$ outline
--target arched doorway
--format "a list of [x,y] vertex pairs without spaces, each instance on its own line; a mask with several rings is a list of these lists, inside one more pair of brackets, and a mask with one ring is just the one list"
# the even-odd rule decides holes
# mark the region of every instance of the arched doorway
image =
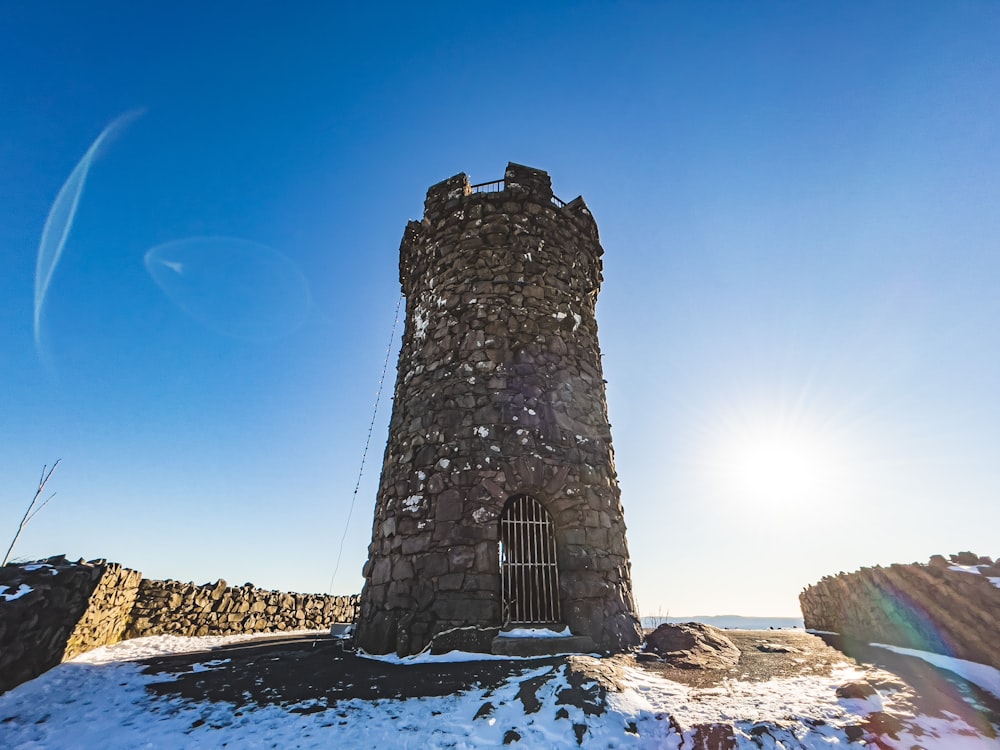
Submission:
[[550,514],[534,497],[522,494],[513,496],[507,501],[500,518],[500,556],[501,590],[504,624],[529,624],[558,623],[560,619],[558,571],[554,529]]

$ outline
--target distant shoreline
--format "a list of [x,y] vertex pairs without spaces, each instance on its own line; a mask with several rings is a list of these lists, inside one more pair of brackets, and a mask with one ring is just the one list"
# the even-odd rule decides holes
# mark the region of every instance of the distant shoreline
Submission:
[[640,617],[643,628],[648,629],[654,628],[665,622],[674,624],[678,623],[697,622],[723,629],[767,630],[774,629],[804,629],[804,622],[802,617],[756,617],[733,615],[712,616],[662,617],[653,615]]

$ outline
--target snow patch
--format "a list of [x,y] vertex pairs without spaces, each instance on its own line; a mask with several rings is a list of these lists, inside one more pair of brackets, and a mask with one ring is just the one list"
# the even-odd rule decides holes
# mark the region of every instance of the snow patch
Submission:
[[[978,575],[982,575],[981,567],[990,567],[983,565],[967,565],[951,564],[948,569],[959,572]],[[995,577],[985,576],[995,588],[1000,588],[1000,577]]]
[[515,628],[508,631],[501,631],[500,636],[507,638],[558,638],[571,636],[572,634],[568,626],[559,631],[543,628]]
[[48,563],[35,563],[22,566],[23,571],[31,572],[44,569],[48,569],[48,571],[52,576],[57,575],[59,571]]
[[20,598],[34,590],[31,587],[22,583],[15,592],[8,594],[9,586],[0,586],[0,599],[7,601],[12,601]]
[[952,672],[1000,698],[1000,670],[993,667],[940,654],[890,645],[875,643],[870,645],[900,654],[918,658],[935,666]]
[[978,565],[967,565],[951,564],[948,569],[958,572],[980,575],[981,571]]
[[359,650],[356,655],[371,660],[390,664],[407,665],[437,663],[450,663],[480,661],[500,661],[515,658],[531,658],[529,657],[513,657],[473,652],[466,652],[455,650],[440,654],[433,654],[427,651],[412,655],[400,657],[395,654],[370,654]]
[[414,334],[415,338],[420,339],[426,338],[427,330],[429,322],[429,317],[426,311],[418,307],[414,312]]
[[[78,656],[66,663],[98,665],[133,661],[161,656],[210,650],[216,647],[268,637],[274,637],[274,632],[265,634],[244,634],[224,636],[209,636],[187,637],[168,635],[149,636],[126,640],[112,645],[100,647]],[[327,630],[281,631],[282,636],[311,635],[326,635]]]
[[402,501],[403,509],[410,512],[418,512],[423,506],[424,498],[420,495],[415,494],[406,498]]

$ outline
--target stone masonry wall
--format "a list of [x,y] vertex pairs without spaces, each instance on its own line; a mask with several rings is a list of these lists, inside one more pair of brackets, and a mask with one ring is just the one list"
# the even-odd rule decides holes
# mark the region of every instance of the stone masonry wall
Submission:
[[642,639],[633,601],[623,515],[613,457],[595,315],[603,252],[594,220],[581,197],[566,204],[554,200],[549,176],[542,171],[509,163],[503,181],[476,192],[464,173],[429,188],[422,221],[408,223],[400,248],[400,280],[406,299],[406,323],[398,365],[394,403],[375,512],[356,641],[366,651],[414,653],[442,634],[460,629],[469,639],[451,645],[472,649],[486,648],[505,620],[499,581],[499,518],[508,498],[524,492],[544,505],[555,525],[562,618],[574,634],[590,636],[601,650],[622,650]]
[[195,636],[325,629],[338,622],[354,622],[358,596],[334,596],[287,593],[260,589],[251,586],[229,587],[223,579],[212,585],[197,585],[172,581],[143,580],[139,586],[139,592],[125,636],[129,638],[161,634]]
[[949,557],[933,556],[928,564],[893,565],[888,567],[863,568],[857,572],[824,578],[818,583],[805,589],[799,597],[806,628],[834,632],[865,643],[883,643],[944,654],[1000,668],[1000,651],[996,645],[997,624],[1000,620],[1000,566],[989,558],[964,552]]
[[125,568],[118,564],[96,561],[104,570],[90,597],[87,608],[77,622],[66,643],[63,660],[67,660],[98,647],[118,643],[122,638],[137,600],[142,576],[140,572]]
[[35,563],[6,565],[0,568],[0,693],[39,675],[57,664],[98,647],[141,636],[165,634],[191,636],[324,629],[338,622],[354,622],[359,596],[336,596],[296,594],[258,589],[249,584],[238,588],[228,588],[223,580],[208,586],[142,579],[141,573],[103,560],[70,562],[61,556]]
[[107,565],[102,561],[70,563],[64,558],[59,557],[22,566],[10,565],[0,567],[0,693],[37,676],[63,661],[67,646],[77,624],[86,616],[92,596],[104,577]]

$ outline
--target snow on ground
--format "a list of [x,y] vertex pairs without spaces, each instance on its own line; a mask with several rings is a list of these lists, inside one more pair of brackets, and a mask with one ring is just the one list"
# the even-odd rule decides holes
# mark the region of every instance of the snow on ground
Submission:
[[[564,698],[573,687],[564,665],[526,666],[526,671],[492,689],[476,686],[452,696],[403,699],[343,700],[326,707],[322,699],[284,706],[195,702],[176,697],[155,697],[145,690],[148,684],[174,679],[171,675],[142,673],[142,665],[128,660],[246,640],[242,637],[188,639],[159,636],[110,646],[66,663],[0,697],[0,747],[24,750],[238,748],[245,750],[269,748],[471,748],[511,746],[525,748],[576,748],[578,735],[584,747],[674,749],[693,747],[699,726],[721,722],[736,726],[736,750],[786,749],[827,750],[850,745],[846,728],[864,724],[867,716],[895,709],[905,722],[896,739],[882,735],[883,750],[919,747],[928,750],[998,750],[1000,740],[983,737],[957,717],[908,715],[912,706],[890,689],[865,699],[837,699],[835,690],[846,683],[864,680],[872,672],[842,663],[831,674],[774,679],[762,682],[727,679],[711,689],[689,687],[636,667],[618,665],[618,675],[624,690],[608,693],[602,713]],[[194,671],[216,670],[227,663],[207,655]],[[530,684],[538,704],[534,709],[522,698],[525,684]]]
[[[173,654],[203,651],[224,645],[262,639],[261,634],[238,634],[240,635],[184,637],[168,635],[149,636],[127,640],[108,646],[100,647],[76,657],[69,663],[88,664],[103,664],[112,662],[131,661]],[[270,639],[279,636],[327,635],[328,630],[301,630],[276,633],[268,633],[263,639]]]
[[372,654],[359,650],[356,655],[364,658],[389,664],[411,665],[447,662],[495,661],[527,660],[531,657],[516,657],[500,655],[466,652],[454,650],[443,654],[433,654],[428,651],[423,651],[416,654],[400,657],[394,653],[382,654]]
[[501,631],[500,636],[507,638],[555,638],[568,637],[572,636],[571,630],[567,627],[560,631],[544,628],[513,628],[509,630]]
[[930,652],[890,645],[874,643],[870,645],[891,651],[895,653],[911,656],[921,659],[939,668],[950,671],[1000,698],[1000,670],[990,666]]

